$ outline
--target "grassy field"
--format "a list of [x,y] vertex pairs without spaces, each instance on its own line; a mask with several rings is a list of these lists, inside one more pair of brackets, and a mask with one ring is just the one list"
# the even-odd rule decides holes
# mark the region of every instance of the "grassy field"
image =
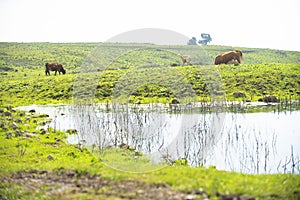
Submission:
[[[300,52],[293,52],[265,49],[255,49],[243,48],[244,54],[244,63],[238,66],[230,65],[212,66],[213,60],[218,53],[236,48],[232,47],[211,46],[199,47],[175,46],[171,47],[148,45],[140,46],[136,44],[85,44],[77,43],[73,44],[27,43],[22,44],[12,43],[0,43],[0,51],[1,97],[2,104],[22,105],[56,103],[71,103],[76,92],[92,91],[92,100],[97,102],[110,101],[119,90],[126,94],[128,101],[134,102],[138,100],[143,103],[154,101],[169,103],[174,98],[181,98],[177,96],[196,96],[197,100],[210,100],[211,95],[221,93],[228,101],[240,100],[255,101],[268,95],[273,95],[282,100],[289,99],[299,100],[300,96]],[[63,76],[45,76],[45,62],[59,61],[67,69],[67,74]],[[171,67],[172,64],[182,65],[179,54],[187,54],[192,56],[192,66],[181,66]],[[132,85],[132,88],[124,87],[125,84]],[[74,83],[78,85],[74,92]],[[110,57],[105,60],[100,57]],[[240,92],[242,95],[233,95]]]
[[[38,124],[45,124],[46,116],[14,110],[13,107],[22,105],[60,103],[73,103],[74,99],[81,98],[99,102],[111,101],[123,95],[126,101],[134,103],[138,100],[142,103],[157,102],[170,103],[174,98],[181,99],[191,97],[201,101],[210,101],[212,97],[223,96],[230,101],[255,101],[267,95],[273,95],[282,100],[300,100],[300,52],[216,46],[195,47],[183,46],[157,46],[149,44],[141,44],[51,43],[0,43],[0,110],[1,114],[0,131],[0,199],[158,199],[220,199],[241,197],[251,199],[300,199],[300,176],[293,174],[284,174],[252,175],[217,170],[213,167],[190,167],[180,160],[159,170],[146,173],[126,173],[106,167],[101,160],[110,158],[99,158],[81,146],[66,144],[66,133],[54,129],[44,130],[37,129]],[[244,64],[212,66],[214,57],[219,53],[233,49],[241,49],[244,53]],[[67,71],[67,75],[45,76],[45,62],[61,62]],[[191,66],[170,66],[174,64],[181,65],[181,60],[178,54],[186,54],[191,56],[193,60]],[[122,162],[123,158],[130,150],[120,149],[121,153],[114,158]],[[108,60],[98,59],[97,55],[102,55],[104,51]]]

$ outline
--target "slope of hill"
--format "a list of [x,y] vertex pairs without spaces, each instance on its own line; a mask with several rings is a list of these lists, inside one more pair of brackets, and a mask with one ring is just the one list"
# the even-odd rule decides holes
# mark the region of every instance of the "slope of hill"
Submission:
[[[83,76],[81,72],[93,72],[93,80],[78,84],[82,90],[92,91],[96,101],[103,101],[110,100],[115,93],[115,88],[129,80],[124,78],[132,76],[131,80],[141,80],[137,87],[127,88],[126,95],[132,103],[138,100],[145,103],[150,102],[170,102],[178,93],[190,96],[191,92],[185,93],[186,87],[191,87],[193,95],[197,96],[198,100],[209,100],[212,92],[224,94],[228,100],[240,100],[255,101],[267,95],[273,95],[281,99],[300,99],[300,52],[274,50],[218,46],[162,46],[147,44],[93,43],[0,43],[1,99],[3,103],[16,104],[37,104],[64,102],[70,102],[74,94],[74,83]],[[238,66],[228,65],[212,66],[214,58],[217,54],[233,49],[241,49],[244,53],[244,63]],[[45,77],[45,62],[61,62],[67,71],[65,76]],[[190,55],[192,59],[191,66],[181,66],[182,62],[179,55]],[[217,80],[218,85],[215,89],[209,88],[208,85]],[[152,77],[147,82],[144,77]],[[165,80],[162,82],[158,84],[158,80]],[[181,84],[183,80],[186,84]]]

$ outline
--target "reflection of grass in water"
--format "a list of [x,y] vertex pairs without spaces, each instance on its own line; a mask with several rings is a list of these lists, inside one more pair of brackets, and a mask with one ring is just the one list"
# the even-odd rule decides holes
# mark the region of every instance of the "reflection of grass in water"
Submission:
[[149,172],[160,169],[166,166],[166,164],[164,163],[155,163],[151,162],[151,160],[141,152],[137,151],[133,149],[113,148],[106,148],[103,150],[99,150],[92,147],[88,147],[88,148],[97,159],[101,162],[109,167],[113,168],[114,169],[126,172],[135,173],[142,173]]

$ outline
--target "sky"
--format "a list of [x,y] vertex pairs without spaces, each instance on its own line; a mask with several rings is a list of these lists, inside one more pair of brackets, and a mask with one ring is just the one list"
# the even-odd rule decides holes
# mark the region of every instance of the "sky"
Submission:
[[275,49],[300,51],[300,29],[299,25],[300,15],[300,0],[186,0],[182,1],[172,0],[0,0],[0,42],[105,42],[117,35],[134,30],[150,28],[164,29],[177,32],[190,38],[195,37],[201,40],[200,33],[209,33],[213,39],[210,44],[219,45],[226,45],[240,47],[268,48]]

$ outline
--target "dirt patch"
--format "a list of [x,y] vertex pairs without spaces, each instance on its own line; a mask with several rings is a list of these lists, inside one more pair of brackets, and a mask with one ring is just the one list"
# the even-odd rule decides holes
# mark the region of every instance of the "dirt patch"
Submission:
[[29,171],[22,171],[0,176],[0,182],[5,183],[15,183],[22,187],[23,190],[32,191],[39,191],[43,190],[47,196],[52,196],[54,195],[63,199],[77,195],[84,195],[105,198],[111,197],[123,199],[137,199],[141,200],[156,199],[169,199],[175,200],[190,199],[188,200],[197,199],[207,199],[206,193],[197,191],[198,192],[189,193],[172,189],[166,184],[149,184],[136,180],[112,181],[103,178],[99,175],[94,175],[87,173],[81,173],[71,170],[43,171],[31,170]]

